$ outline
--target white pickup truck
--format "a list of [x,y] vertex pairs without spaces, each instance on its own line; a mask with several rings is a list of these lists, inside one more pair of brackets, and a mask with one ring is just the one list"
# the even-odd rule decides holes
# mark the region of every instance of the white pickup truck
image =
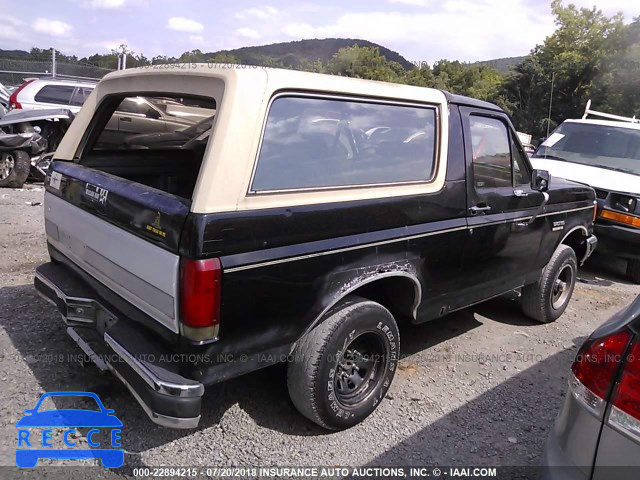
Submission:
[[624,117],[591,110],[589,101],[582,119],[565,120],[540,146],[530,160],[535,168],[547,170],[553,175],[592,186],[595,190],[598,203],[598,210],[594,228],[599,241],[598,252],[627,260],[627,276],[636,283],[640,283],[640,119]]

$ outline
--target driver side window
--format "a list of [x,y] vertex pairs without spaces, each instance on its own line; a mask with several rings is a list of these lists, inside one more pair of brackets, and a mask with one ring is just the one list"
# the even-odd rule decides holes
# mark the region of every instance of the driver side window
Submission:
[[505,123],[496,118],[473,115],[469,118],[472,145],[474,185],[477,189],[513,187],[528,184],[530,180],[526,162]]

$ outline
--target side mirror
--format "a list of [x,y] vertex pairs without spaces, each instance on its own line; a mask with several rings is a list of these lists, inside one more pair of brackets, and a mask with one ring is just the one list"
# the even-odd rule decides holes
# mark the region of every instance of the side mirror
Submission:
[[155,119],[160,119],[160,113],[155,110],[151,108],[149,108],[146,113],[146,117],[148,118]]
[[533,169],[532,174],[531,186],[532,190],[535,190],[541,192],[545,192],[548,190],[551,178],[550,173],[546,170]]

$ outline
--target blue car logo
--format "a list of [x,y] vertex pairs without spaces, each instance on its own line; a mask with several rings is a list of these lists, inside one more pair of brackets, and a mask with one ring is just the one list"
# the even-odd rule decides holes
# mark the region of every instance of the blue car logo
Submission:
[[[25,415],[17,422],[18,432],[18,447],[15,454],[16,465],[21,468],[32,468],[36,466],[39,459],[82,459],[99,458],[103,466],[109,468],[117,468],[122,466],[124,462],[124,451],[121,447],[120,438],[122,423],[114,414],[114,410],[105,408],[96,393],[73,391],[61,391],[42,394],[34,409],[25,409]],[[90,397],[97,403],[99,410],[69,409],[39,410],[44,400],[50,397]],[[91,428],[85,435],[90,448],[76,448],[76,443],[70,436],[76,434],[76,428]],[[62,439],[65,448],[54,448],[52,428],[64,428]],[[94,437],[101,433],[101,429],[108,430],[109,445],[101,445]],[[32,427],[42,428],[40,438],[27,428]]]

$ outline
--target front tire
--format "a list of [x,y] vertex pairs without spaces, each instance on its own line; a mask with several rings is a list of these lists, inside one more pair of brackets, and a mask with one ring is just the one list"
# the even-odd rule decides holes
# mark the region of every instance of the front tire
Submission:
[[522,308],[524,313],[531,318],[543,323],[549,323],[554,321],[562,315],[568,305],[574,289],[577,275],[577,258],[572,248],[566,245],[559,245],[544,269],[538,281],[534,284],[523,287],[522,292]]
[[400,345],[398,327],[391,313],[380,304],[353,295],[336,308],[332,310],[322,322],[299,341],[294,350],[294,359],[288,364],[287,380],[290,396],[297,409],[310,420],[327,429],[340,430],[351,427],[362,421],[375,410],[391,385],[398,361]]
[[635,259],[628,260],[626,273],[628,278],[634,282],[640,285],[640,260]]

